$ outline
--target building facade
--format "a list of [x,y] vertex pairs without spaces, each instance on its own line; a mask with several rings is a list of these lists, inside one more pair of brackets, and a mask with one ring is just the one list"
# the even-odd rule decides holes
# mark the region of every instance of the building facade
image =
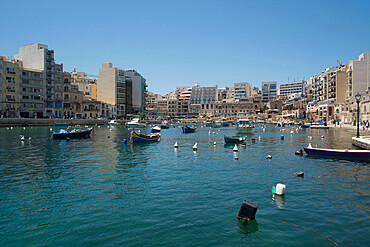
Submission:
[[266,103],[275,99],[277,95],[277,82],[262,82],[262,102]]

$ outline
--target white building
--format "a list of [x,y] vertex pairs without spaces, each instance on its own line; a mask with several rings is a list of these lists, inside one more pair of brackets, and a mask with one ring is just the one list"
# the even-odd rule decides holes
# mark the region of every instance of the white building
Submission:
[[370,91],[370,52],[360,54],[359,60],[350,60],[348,65],[349,67],[347,71],[347,93],[346,102],[353,102],[355,94],[358,92],[363,95],[366,91]]
[[244,83],[234,83],[234,97],[236,100],[242,98],[248,98],[252,97],[252,86],[251,84],[247,82],[242,82]]
[[281,83],[280,86],[280,95],[283,96],[287,97],[292,94],[300,94],[301,96],[306,94],[306,82],[302,80],[302,81],[293,82]]

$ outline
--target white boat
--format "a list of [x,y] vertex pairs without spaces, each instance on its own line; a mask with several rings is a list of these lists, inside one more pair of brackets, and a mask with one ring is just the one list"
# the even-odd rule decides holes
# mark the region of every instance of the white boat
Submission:
[[152,133],[156,133],[161,132],[161,128],[159,126],[156,126],[152,127],[151,131]]
[[118,126],[121,124],[116,120],[111,120],[111,122],[110,120],[108,124],[112,126]]
[[237,129],[237,132],[242,134],[251,133],[254,126],[252,125],[248,119],[239,119],[238,122],[236,129]]
[[212,123],[212,127],[215,128],[221,128],[222,126],[221,122],[216,121]]
[[135,119],[131,119],[133,120],[127,123],[127,127],[132,128],[144,128],[147,126],[143,123],[138,122],[141,120],[138,118],[133,118]]

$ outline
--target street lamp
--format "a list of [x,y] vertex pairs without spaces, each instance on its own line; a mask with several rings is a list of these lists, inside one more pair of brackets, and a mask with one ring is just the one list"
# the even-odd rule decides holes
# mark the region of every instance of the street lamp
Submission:
[[361,100],[361,96],[358,91],[357,94],[356,93],[355,97],[357,104],[357,136],[355,137],[359,138],[359,122],[360,118],[359,117],[359,113],[360,109],[359,108],[359,104]]

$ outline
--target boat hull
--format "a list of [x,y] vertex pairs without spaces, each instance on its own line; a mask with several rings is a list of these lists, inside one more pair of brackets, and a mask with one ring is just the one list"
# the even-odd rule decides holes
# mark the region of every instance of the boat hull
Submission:
[[132,124],[128,123],[127,126],[127,127],[132,128],[144,128],[147,126],[144,124],[136,123]]
[[135,143],[136,142],[153,142],[158,141],[161,135],[159,133],[148,135],[143,134],[133,131],[131,135],[131,142]]
[[227,143],[242,143],[245,139],[246,138],[234,136],[224,136],[224,142]]
[[326,156],[342,158],[352,158],[369,159],[370,161],[370,151],[366,150],[344,150],[328,149],[308,148],[304,148],[304,152],[305,151],[307,155]]
[[74,132],[60,133],[56,133],[58,132],[53,133],[53,138],[56,139],[76,138],[88,138],[90,135],[93,129],[94,128],[90,128],[88,129]]
[[190,126],[184,126],[186,127],[182,127],[182,132],[185,133],[194,133],[196,129],[197,128],[188,127]]

